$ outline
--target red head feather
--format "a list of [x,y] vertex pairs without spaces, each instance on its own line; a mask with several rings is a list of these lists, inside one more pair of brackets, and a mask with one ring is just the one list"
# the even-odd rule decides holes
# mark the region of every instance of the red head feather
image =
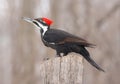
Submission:
[[53,22],[53,21],[47,18],[43,17],[42,19],[49,27]]

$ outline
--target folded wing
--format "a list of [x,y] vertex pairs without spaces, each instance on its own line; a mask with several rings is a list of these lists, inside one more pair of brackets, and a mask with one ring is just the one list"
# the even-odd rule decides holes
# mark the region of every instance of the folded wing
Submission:
[[46,32],[43,38],[44,38],[44,40],[50,43],[60,44],[71,43],[75,43],[79,45],[87,47],[91,47],[96,46],[92,44],[87,42],[87,41],[79,37],[73,35],[64,31],[55,29],[51,29],[51,30]]

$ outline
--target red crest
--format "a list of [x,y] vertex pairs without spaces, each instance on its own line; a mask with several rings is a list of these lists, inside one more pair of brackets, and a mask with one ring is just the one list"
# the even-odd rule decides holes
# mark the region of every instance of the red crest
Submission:
[[43,17],[42,19],[49,27],[53,22],[53,21],[47,18]]

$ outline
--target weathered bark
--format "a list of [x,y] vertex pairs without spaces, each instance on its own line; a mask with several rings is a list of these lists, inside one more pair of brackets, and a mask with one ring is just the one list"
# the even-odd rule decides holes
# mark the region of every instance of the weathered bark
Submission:
[[78,56],[69,55],[69,56],[62,57],[58,57],[48,60],[44,62],[40,65],[40,77],[41,75],[40,79],[41,77],[40,81],[41,80],[40,84],[82,84],[83,67],[82,58],[83,57]]

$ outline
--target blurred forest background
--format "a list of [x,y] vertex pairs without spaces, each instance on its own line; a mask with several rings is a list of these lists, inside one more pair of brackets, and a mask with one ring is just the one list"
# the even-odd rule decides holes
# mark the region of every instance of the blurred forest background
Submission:
[[98,45],[94,48],[90,49],[91,48],[87,49],[90,51],[92,58],[107,72],[103,73],[98,71],[89,64],[88,62],[84,61],[84,65],[83,84],[120,84],[120,0],[0,0],[0,84],[40,84],[40,78],[39,73],[43,72],[39,72],[39,68],[44,59],[54,57],[55,55],[55,51],[49,48],[46,48],[41,41],[39,30],[34,28],[34,26],[22,20],[21,18],[25,16],[26,17],[36,18],[44,16],[53,19],[54,23],[51,27],[64,30],[76,35],[84,38],[90,42],[95,44]]

